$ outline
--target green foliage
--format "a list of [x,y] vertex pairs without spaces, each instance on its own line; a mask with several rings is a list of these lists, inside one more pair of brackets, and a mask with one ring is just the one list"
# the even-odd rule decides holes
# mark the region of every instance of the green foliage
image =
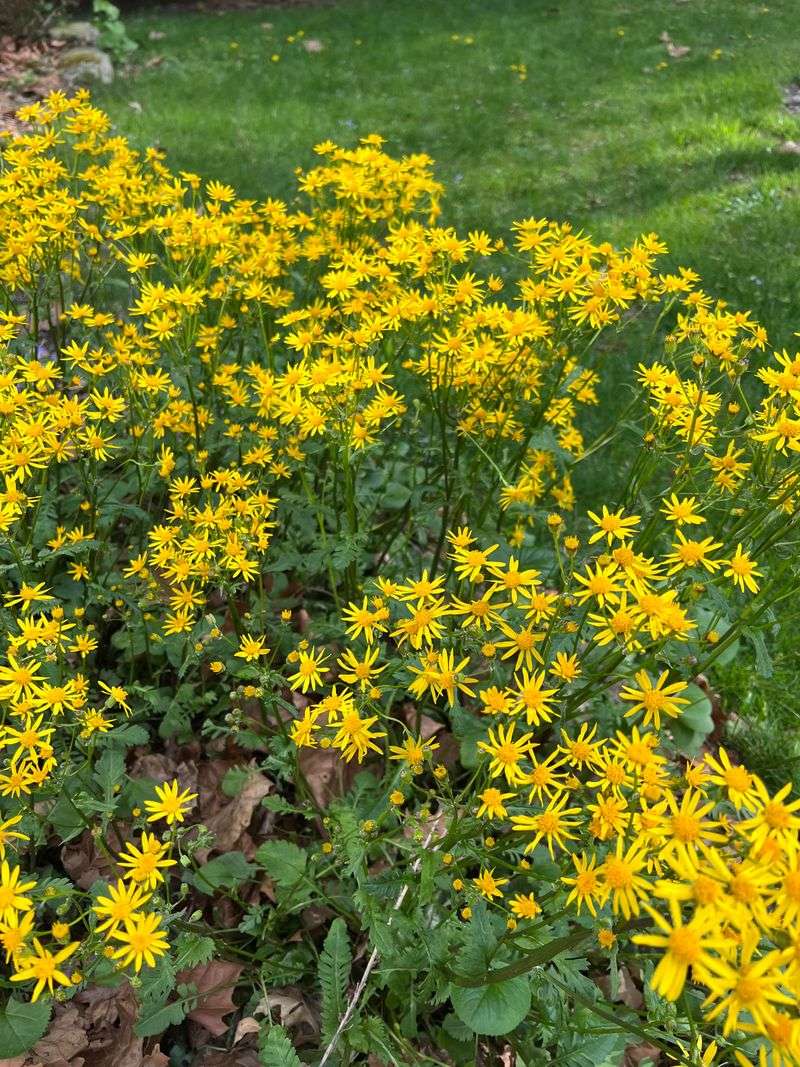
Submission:
[[322,997],[322,1033],[325,1040],[330,1040],[336,1030],[347,1008],[347,994],[351,964],[351,953],[346,923],[340,918],[336,918],[332,923],[319,958],[319,980]]
[[307,853],[291,841],[275,839],[263,843],[258,849],[255,858],[280,889],[290,891],[304,878],[307,864]]
[[92,13],[95,21],[100,31],[100,44],[109,51],[119,60],[123,59],[130,53],[136,50],[137,44],[129,35],[121,18],[119,8],[108,0],[92,0]]
[[455,987],[451,992],[451,1000],[457,1016],[473,1032],[484,1035],[508,1035],[524,1020],[531,1006],[531,994],[530,983],[526,977],[520,976],[506,981],[480,987],[469,988]]
[[28,1051],[43,1035],[49,1022],[52,1009],[51,1003],[45,999],[33,1003],[20,1001],[12,995],[0,1009],[0,1059],[11,1059]]
[[260,1050],[260,1061],[264,1067],[302,1067],[302,1064],[284,1028],[280,1026],[270,1026],[267,1031],[266,1036]]
[[222,888],[232,890],[249,878],[255,868],[249,863],[243,853],[236,850],[216,857],[197,869],[193,876],[193,880],[198,889],[204,893],[212,893]]

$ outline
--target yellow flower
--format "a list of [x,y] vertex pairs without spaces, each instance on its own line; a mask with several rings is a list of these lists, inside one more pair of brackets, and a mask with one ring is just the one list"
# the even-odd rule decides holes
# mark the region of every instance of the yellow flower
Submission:
[[128,966],[132,963],[137,974],[145,963],[150,967],[155,966],[157,957],[164,955],[170,949],[165,932],[162,928],[160,916],[154,913],[138,914],[124,921],[124,929],[115,929],[110,936],[124,944],[114,952],[113,958],[119,960],[121,966]]
[[496,878],[494,875],[494,869],[481,869],[479,876],[473,879],[473,883],[484,898],[491,901],[493,899],[503,895],[500,887],[508,883],[510,879],[504,878]]
[[34,954],[25,953],[24,957],[15,959],[16,973],[11,976],[11,980],[16,982],[37,980],[31,999],[35,1003],[46,988],[52,996],[54,992],[54,982],[63,986],[71,986],[71,979],[59,969],[59,965],[71,956],[80,946],[80,942],[74,942],[54,954],[44,948],[39,940],[33,938]]
[[171,846],[160,842],[154,834],[143,832],[139,849],[132,843],[126,844],[126,851],[120,852],[118,861],[120,866],[127,869],[127,875],[132,881],[143,884],[151,889],[155,889],[159,882],[164,882],[162,869],[176,865],[176,861],[167,857]]
[[168,825],[178,822],[183,822],[186,813],[191,806],[191,801],[197,798],[197,793],[190,793],[187,789],[180,793],[178,780],[174,780],[170,783],[154,787],[158,800],[145,800],[144,805],[149,813],[147,821],[152,822],[161,819],[166,819]]
[[234,655],[238,658],[242,658],[249,663],[256,661],[261,657],[269,654],[269,649],[265,646],[265,637],[252,637],[248,635],[243,635],[240,639],[239,648]]
[[504,793],[494,787],[490,787],[483,790],[477,797],[481,802],[477,811],[478,817],[486,817],[490,819],[501,819],[507,817],[507,810],[504,805],[504,801],[511,799],[516,795],[512,792]]

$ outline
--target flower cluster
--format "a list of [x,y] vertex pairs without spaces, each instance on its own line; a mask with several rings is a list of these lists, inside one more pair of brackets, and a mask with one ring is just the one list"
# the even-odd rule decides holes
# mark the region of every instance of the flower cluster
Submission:
[[[451,885],[498,910],[513,932],[520,918],[544,923],[567,904],[576,930],[656,961],[651,987],[668,999],[702,988],[706,1021],[776,1065],[797,1061],[798,802],[768,788],[716,742],[708,695],[715,665],[754,642],[800,585],[793,552],[798,486],[800,356],[770,352],[763,328],[705,294],[692,270],[662,271],[663,243],[648,233],[620,250],[544,218],[517,221],[508,242],[478,230],[462,235],[440,222],[441,189],[426,155],[392,158],[374,134],[350,149],[322,142],[292,201],[241,199],[228,184],[170,170],[158,149],[136,152],[84,94],[54,94],[22,111],[30,132],[0,141],[0,927],[4,974],[31,997],[73,995],[83,984],[179,963],[175,943],[198,938],[189,899],[249,879],[259,864],[237,850],[218,882],[203,881],[198,859],[215,847],[211,831],[187,818],[196,794],[172,768],[147,781],[130,773],[144,749],[180,737],[251,771],[254,752],[282,791],[271,814],[328,818],[304,777],[305,748],[385,771],[381,857],[415,874],[424,859],[404,820],[425,820],[435,799],[446,822],[468,827],[444,865],[454,874],[431,907],[451,911]],[[223,948],[261,965],[267,920],[250,909]],[[605,343],[654,318],[649,351],[637,340],[636,372],[612,363]],[[101,874],[91,886],[69,875],[65,850],[75,838],[94,854]],[[598,402],[608,375],[628,402],[623,411]],[[540,892],[542,858],[557,870],[547,894]],[[320,887],[322,910],[347,899]]]

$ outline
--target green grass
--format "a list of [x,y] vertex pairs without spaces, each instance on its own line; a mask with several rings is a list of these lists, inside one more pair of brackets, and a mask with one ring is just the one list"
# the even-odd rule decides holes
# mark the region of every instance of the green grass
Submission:
[[[595,234],[623,243],[644,230],[657,230],[669,244],[675,260],[700,270],[708,290],[756,313],[777,345],[791,344],[797,295],[800,158],[775,151],[782,141],[800,139],[800,118],[784,111],[780,89],[800,73],[796,46],[796,0],[771,0],[768,6],[743,0],[382,0],[342,0],[338,3],[216,14],[144,12],[128,18],[129,33],[139,42],[138,72],[95,94],[120,129],[141,146],[155,142],[169,151],[171,164],[235,184],[244,196],[290,195],[295,165],[312,163],[311,145],[328,137],[349,145],[366,132],[381,132],[395,152],[426,151],[435,158],[448,190],[444,218],[460,227],[480,226],[504,234],[511,219],[531,214],[565,218]],[[692,51],[683,59],[670,59],[659,37],[663,31]],[[323,43],[316,55],[285,39],[299,30]],[[518,62],[528,65],[525,82],[509,68]]]

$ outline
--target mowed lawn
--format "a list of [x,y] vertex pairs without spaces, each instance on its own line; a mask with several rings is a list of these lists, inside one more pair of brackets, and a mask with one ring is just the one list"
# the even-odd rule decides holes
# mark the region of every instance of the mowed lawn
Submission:
[[95,94],[121,130],[140,146],[155,143],[168,150],[172,165],[232,183],[247,197],[290,196],[295,166],[313,163],[312,145],[329,137],[347,146],[369,132],[383,133],[392,152],[428,152],[447,186],[445,221],[506,234],[511,220],[529,215],[558,217],[618,243],[655,229],[668,242],[675,260],[699,270],[709,291],[755,312],[778,345],[790,345],[800,322],[797,306],[800,224],[800,157],[780,147],[800,138],[800,115],[785,110],[782,91],[800,75],[796,0],[626,0],[341,0],[323,4],[265,5],[255,10],[203,13],[146,7],[128,17],[129,32],[139,44],[134,72]]

